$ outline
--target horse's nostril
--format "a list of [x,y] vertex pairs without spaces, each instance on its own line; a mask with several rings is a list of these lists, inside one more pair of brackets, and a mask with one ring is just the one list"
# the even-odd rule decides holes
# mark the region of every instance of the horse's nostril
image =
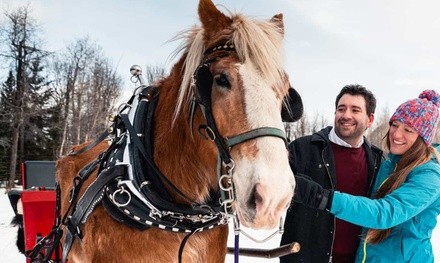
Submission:
[[260,184],[256,184],[258,185],[255,185],[248,200],[248,202],[247,204],[250,208],[255,209],[263,203],[263,197],[261,193],[260,194],[261,189],[261,185]]
[[262,204],[263,202],[263,198],[261,194],[259,193],[258,188],[259,187],[255,187],[254,193],[255,203],[258,207],[258,204]]

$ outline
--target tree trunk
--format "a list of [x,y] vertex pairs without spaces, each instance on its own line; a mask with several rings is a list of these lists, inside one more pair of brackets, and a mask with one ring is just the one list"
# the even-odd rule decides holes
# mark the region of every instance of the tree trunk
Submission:
[[18,145],[21,126],[22,125],[21,121],[21,116],[19,116],[18,124],[14,127],[13,132],[13,136],[11,146],[11,154],[9,172],[9,178],[8,183],[6,189],[8,191],[13,188],[15,187],[16,173],[17,160],[18,150]]
[[59,155],[60,156],[64,155],[66,153],[66,149],[68,128],[68,119],[70,103],[70,89],[71,91],[69,80],[68,82],[66,92],[66,97],[64,107],[63,122],[63,129],[62,138],[60,146]]
[[15,186],[16,172],[19,142],[19,137],[21,134],[20,130],[21,130],[24,120],[24,111],[23,104],[25,89],[25,65],[26,53],[24,49],[25,45],[25,40],[21,40],[18,49],[17,62],[18,60],[17,73],[17,92],[14,110],[14,118],[13,122],[16,122],[12,125],[13,129],[13,137],[11,147],[11,153],[9,173],[9,178],[8,182],[7,189],[11,189]]

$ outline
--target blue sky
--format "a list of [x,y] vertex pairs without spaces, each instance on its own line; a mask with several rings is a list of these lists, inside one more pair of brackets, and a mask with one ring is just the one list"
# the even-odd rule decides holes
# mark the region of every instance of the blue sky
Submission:
[[[280,12],[284,14],[286,35],[285,44],[285,64],[293,85],[303,97],[306,112],[310,115],[320,113],[332,119],[334,108],[334,97],[345,84],[358,83],[367,87],[376,94],[378,101],[377,116],[387,106],[391,112],[402,102],[415,97],[424,89],[440,89],[440,17],[437,13],[440,9],[440,2],[433,0],[390,0],[386,1],[336,0],[321,1],[315,0],[218,0],[213,2],[219,5],[221,9],[244,13],[255,18],[267,19]],[[13,0],[2,0],[0,6],[2,10],[29,3],[33,10],[32,15],[41,23],[48,50],[59,50],[76,39],[88,35],[99,44],[126,80],[126,91],[130,92],[132,87],[129,83],[129,67],[134,64],[159,66],[169,69],[172,63],[169,56],[177,46],[178,42],[166,43],[180,31],[198,23],[197,10],[198,0],[126,0],[122,1],[110,0],[35,0],[31,1]]]

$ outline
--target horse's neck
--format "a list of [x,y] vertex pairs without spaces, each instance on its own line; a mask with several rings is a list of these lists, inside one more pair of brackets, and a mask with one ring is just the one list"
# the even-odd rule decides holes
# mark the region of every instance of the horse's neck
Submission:
[[[209,194],[210,189],[217,187],[216,164],[216,156],[213,148],[213,144],[202,138],[198,132],[191,134],[189,121],[187,112],[182,112],[172,126],[172,119],[177,92],[174,87],[168,87],[166,81],[161,84],[159,99],[155,117],[154,142],[154,154],[155,160],[159,168],[166,177],[180,190],[194,201],[202,203]],[[198,125],[203,121],[199,110],[195,115],[194,125]]]

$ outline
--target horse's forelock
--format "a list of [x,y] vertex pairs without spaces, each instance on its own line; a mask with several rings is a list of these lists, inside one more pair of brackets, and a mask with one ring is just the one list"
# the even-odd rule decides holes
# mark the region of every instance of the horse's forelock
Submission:
[[[251,63],[255,66],[267,83],[271,83],[275,88],[282,89],[283,85],[279,85],[285,80],[285,74],[283,66],[283,47],[282,49],[283,35],[282,31],[274,22],[259,20],[253,20],[239,14],[231,16],[233,20],[232,27],[232,34],[230,37],[235,46],[238,57],[244,63]],[[193,92],[190,88],[191,79],[193,74],[203,59],[203,53],[207,47],[204,38],[204,29],[200,27],[194,27],[184,32],[179,38],[185,39],[181,46],[176,50],[175,54],[182,52],[187,55],[184,64],[182,75],[183,75],[173,119],[173,124],[182,110],[190,101]],[[282,90],[277,90],[277,94],[282,94]]]
[[187,31],[186,35],[187,37],[182,46],[178,48],[177,52],[182,52],[186,53],[186,58],[184,62],[182,75],[183,73],[182,81],[179,89],[179,93],[173,118],[173,123],[174,123],[185,104],[189,103],[193,92],[190,88],[191,79],[195,71],[201,62],[203,57],[204,50],[205,50],[203,38],[203,32],[204,30],[200,27],[195,27]]
[[252,20],[239,14],[233,18],[233,32],[232,39],[236,47],[236,50],[240,60],[244,62],[253,64],[261,74],[264,80],[276,87],[281,89],[282,85],[278,85],[285,80],[285,75],[283,61],[283,49],[282,45],[283,41],[283,34],[276,24],[272,22],[260,20]]

